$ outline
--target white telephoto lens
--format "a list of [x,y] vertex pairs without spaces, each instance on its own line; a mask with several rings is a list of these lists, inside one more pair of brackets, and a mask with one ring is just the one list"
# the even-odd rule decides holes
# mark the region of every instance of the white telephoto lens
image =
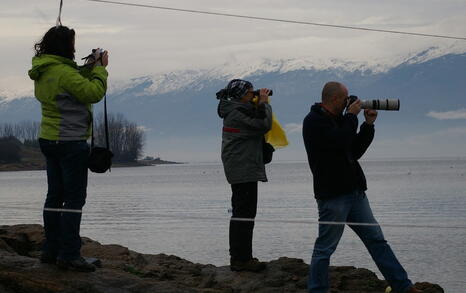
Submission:
[[385,110],[392,111],[398,111],[400,108],[400,103],[399,99],[375,99],[373,100],[366,100],[362,101],[362,108],[365,109]]

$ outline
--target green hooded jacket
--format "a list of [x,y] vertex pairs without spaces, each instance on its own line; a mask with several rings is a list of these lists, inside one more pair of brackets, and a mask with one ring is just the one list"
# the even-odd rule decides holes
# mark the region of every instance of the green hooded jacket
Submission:
[[44,54],[32,58],[32,68],[28,73],[30,78],[34,80],[35,96],[41,103],[42,115],[41,128],[39,137],[44,139],[58,141],[67,141],[84,140],[88,139],[90,135],[91,115],[91,104],[97,103],[104,97],[107,87],[107,78],[108,74],[104,66],[96,66],[90,69],[87,68],[83,69],[79,68],[75,62],[70,59],[55,55]]

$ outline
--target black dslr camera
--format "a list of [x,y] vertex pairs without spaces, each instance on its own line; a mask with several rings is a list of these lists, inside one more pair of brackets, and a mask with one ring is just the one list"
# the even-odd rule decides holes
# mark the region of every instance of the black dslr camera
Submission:
[[[255,97],[259,97],[260,95],[260,90],[256,90],[254,91],[253,92],[253,93]],[[273,94],[273,90],[270,90],[268,96],[272,96]]]

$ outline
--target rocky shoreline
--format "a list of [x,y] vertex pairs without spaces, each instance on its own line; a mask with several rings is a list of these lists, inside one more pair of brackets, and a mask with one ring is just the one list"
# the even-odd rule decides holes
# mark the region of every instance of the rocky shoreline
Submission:
[[[282,257],[267,263],[267,269],[262,273],[231,272],[228,266],[217,267],[213,265],[193,263],[173,255],[158,254],[154,255],[137,253],[119,245],[103,245],[88,238],[83,238],[82,255],[88,257],[99,258],[103,266],[93,273],[83,273],[60,271],[56,266],[41,264],[38,259],[44,235],[42,225],[15,225],[13,226],[0,226],[0,293],[147,293],[188,293],[192,292],[213,293],[244,293],[248,292],[271,293],[294,292],[305,293],[308,266],[300,259]],[[331,293],[384,293],[387,286],[386,282],[378,279],[375,273],[363,268],[345,267],[331,267]],[[445,291],[438,285],[424,282],[415,284],[426,293],[439,293]]]

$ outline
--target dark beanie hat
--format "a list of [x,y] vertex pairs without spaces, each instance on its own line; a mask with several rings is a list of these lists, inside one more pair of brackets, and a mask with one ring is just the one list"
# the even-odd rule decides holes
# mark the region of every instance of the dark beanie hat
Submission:
[[246,95],[249,89],[253,87],[252,83],[248,81],[239,79],[233,79],[228,83],[227,87],[216,93],[217,99],[222,99],[237,100],[241,99],[244,95]]

